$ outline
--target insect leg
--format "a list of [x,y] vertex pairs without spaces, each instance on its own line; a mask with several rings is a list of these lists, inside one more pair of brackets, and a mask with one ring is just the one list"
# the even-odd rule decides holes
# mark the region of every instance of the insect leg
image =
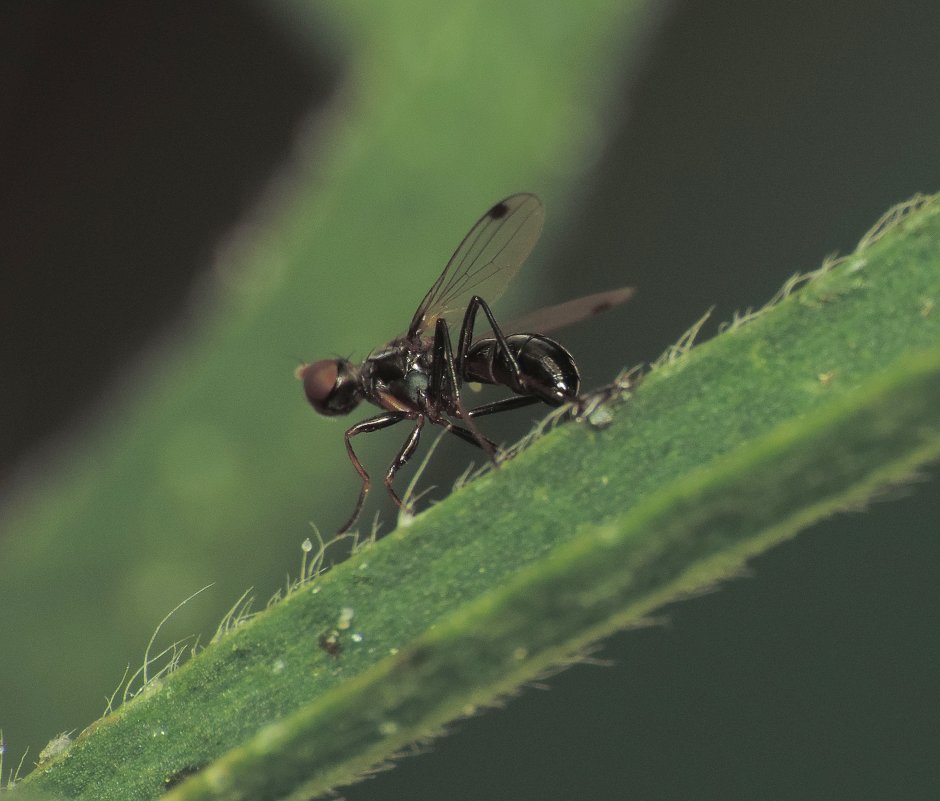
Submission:
[[[431,389],[430,398],[446,398],[447,412],[454,412],[465,422],[477,445],[485,451],[492,461],[496,461],[496,446],[480,432],[463,405],[460,395],[460,375],[456,367],[452,349],[448,325],[444,319],[439,318],[436,323],[433,351],[433,364],[430,385]],[[450,384],[449,393],[444,392],[444,379]]]
[[468,415],[472,418],[483,416],[519,408],[541,402],[539,397],[531,395],[517,395],[479,406],[468,411]]
[[399,508],[404,504],[392,487],[392,482],[396,473],[410,459],[418,445],[421,431],[426,419],[424,415],[419,415],[416,419],[414,428],[387,471],[384,481],[388,493]]
[[[449,432],[457,436],[467,442],[482,449],[486,450],[481,444],[478,436],[468,429],[456,425],[446,421],[441,421],[441,425]],[[497,448],[496,444],[486,437],[481,435],[479,437],[486,441],[495,452]],[[467,413],[472,416],[473,410]]]
[[473,296],[469,303],[461,326],[456,363],[457,372],[463,376],[463,364],[472,344],[473,330],[477,311],[482,310],[490,323],[493,337],[497,342],[515,379],[520,386],[522,385],[522,377],[521,370],[517,361],[509,346],[503,333],[487,303],[479,296]]
[[362,465],[352,447],[351,438],[359,434],[373,432],[390,426],[404,419],[405,415],[398,413],[388,413],[357,423],[345,432],[345,444],[350,461],[362,480],[362,486],[358,500],[351,516],[339,530],[340,534],[349,530],[356,523],[372,483],[369,475]]

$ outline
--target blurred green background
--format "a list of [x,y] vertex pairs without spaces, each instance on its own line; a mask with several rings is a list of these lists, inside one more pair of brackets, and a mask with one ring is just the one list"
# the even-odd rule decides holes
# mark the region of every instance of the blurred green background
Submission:
[[[0,13],[0,320],[0,722],[7,744],[6,768],[29,746],[29,764],[49,738],[97,718],[128,663],[136,669],[155,624],[183,598],[211,581],[216,585],[176,615],[159,642],[201,631],[204,640],[244,588],[254,586],[261,603],[297,570],[311,520],[328,533],[346,518],[357,487],[342,447],[342,424],[314,416],[291,374],[297,362],[338,353],[359,357],[406,326],[414,307],[468,227],[492,202],[516,190],[540,193],[549,214],[542,241],[500,311],[630,283],[639,289],[630,306],[563,334],[590,385],[657,355],[713,304],[717,321],[767,300],[790,274],[844,251],[895,201],[940,188],[939,6],[925,3],[586,3],[564,10],[533,2],[305,3],[98,4],[90,11],[59,2],[6,2]],[[621,634],[597,651],[610,667],[579,666],[549,680],[550,692],[525,691],[504,710],[459,724],[429,752],[344,793],[349,798],[929,798],[939,793],[940,511],[935,470],[867,510],[829,521],[753,563],[749,576],[665,611],[662,626]],[[445,488],[475,454],[452,442],[434,457],[433,482]],[[362,444],[363,458],[378,472],[401,440],[394,430]],[[522,412],[490,429],[509,439],[526,431],[534,415]],[[377,498],[366,512],[391,517],[389,505]]]

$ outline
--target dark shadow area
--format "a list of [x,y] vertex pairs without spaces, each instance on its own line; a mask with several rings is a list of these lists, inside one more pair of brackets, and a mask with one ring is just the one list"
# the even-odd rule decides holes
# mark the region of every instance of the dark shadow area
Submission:
[[628,364],[655,358],[712,305],[716,308],[706,336],[735,311],[769,301],[788,275],[816,268],[827,254],[849,252],[886,209],[918,192],[940,191],[940,108],[933,99],[940,81],[940,55],[932,35],[940,28],[940,7],[911,1],[887,5],[869,2],[747,4],[736,2],[679,4],[653,45],[636,84],[631,82],[621,98],[626,125],[609,147],[585,193],[582,215],[556,252],[559,273],[575,271],[586,292],[626,282],[639,288],[625,316],[612,314],[567,332],[565,339],[593,376],[607,364],[608,347],[592,355],[594,336],[625,354]]
[[219,237],[255,202],[258,192],[285,159],[299,121],[330,95],[339,73],[335,63],[301,61],[252,2],[72,4],[42,0],[4,4],[0,12],[0,176],[0,315],[6,335],[0,341],[0,419],[11,422],[0,427],[0,482],[16,456],[45,435],[67,424],[163,324],[178,316],[194,276],[207,266]]

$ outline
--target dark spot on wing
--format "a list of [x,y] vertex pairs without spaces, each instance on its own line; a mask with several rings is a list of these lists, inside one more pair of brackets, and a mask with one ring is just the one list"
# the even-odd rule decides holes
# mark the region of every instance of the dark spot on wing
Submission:
[[592,315],[600,314],[612,308],[614,304],[608,301],[609,302],[602,302],[596,305],[592,309]]
[[504,202],[500,202],[493,206],[488,213],[488,216],[492,219],[500,219],[506,216],[509,210],[508,205]]

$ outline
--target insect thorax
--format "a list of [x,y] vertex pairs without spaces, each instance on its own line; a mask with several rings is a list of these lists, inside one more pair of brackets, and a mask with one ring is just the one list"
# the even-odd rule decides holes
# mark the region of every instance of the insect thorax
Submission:
[[416,352],[405,343],[394,342],[374,351],[367,357],[362,367],[362,382],[367,397],[376,399],[378,405],[395,410],[403,410],[402,407],[415,411],[423,410],[425,403],[425,397],[429,382],[429,361],[427,353],[423,351]]

